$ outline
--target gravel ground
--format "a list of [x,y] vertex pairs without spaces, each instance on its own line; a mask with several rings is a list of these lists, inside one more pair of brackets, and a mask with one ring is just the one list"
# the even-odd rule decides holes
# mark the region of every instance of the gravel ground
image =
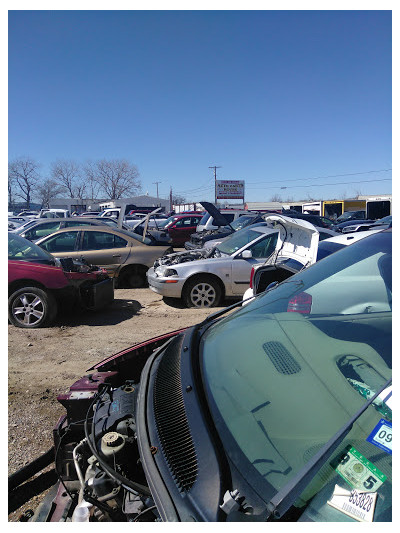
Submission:
[[[165,303],[161,297],[147,288],[139,289],[120,289],[115,291],[115,300],[109,308],[101,312],[87,312],[73,316],[60,316],[52,327],[28,331],[8,325],[9,352],[8,429],[9,458],[8,475],[12,474],[52,447],[52,430],[59,417],[64,413],[64,409],[57,401],[57,395],[68,390],[70,385],[83,375],[91,365],[127,347],[164,333],[197,323],[218,309],[185,309],[178,302],[172,305]],[[47,475],[40,474],[12,493],[9,499],[9,521],[18,521],[26,510],[35,509],[45,495],[41,485],[52,475],[51,466],[46,469]],[[25,502],[27,494],[32,491],[37,493]]]

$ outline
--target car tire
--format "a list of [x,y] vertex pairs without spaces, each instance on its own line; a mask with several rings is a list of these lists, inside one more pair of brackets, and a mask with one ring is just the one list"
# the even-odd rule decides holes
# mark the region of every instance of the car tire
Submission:
[[57,313],[57,303],[55,298],[51,293],[36,287],[25,287],[16,291],[9,297],[8,304],[8,317],[10,322],[17,327],[30,329],[42,327],[51,324]]
[[118,283],[118,288],[139,288],[147,286],[146,270],[142,267],[138,266],[133,266],[131,267],[127,267],[123,270],[119,276]]
[[218,281],[210,276],[198,276],[186,282],[188,283],[184,287],[182,297],[184,302],[187,307],[215,307],[219,305],[222,295],[222,291]]

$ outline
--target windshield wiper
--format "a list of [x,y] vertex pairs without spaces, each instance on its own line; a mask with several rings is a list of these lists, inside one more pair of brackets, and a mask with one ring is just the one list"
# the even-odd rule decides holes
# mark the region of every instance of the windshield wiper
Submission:
[[272,516],[279,519],[284,515],[302,493],[308,484],[329,457],[350,431],[357,420],[368,408],[375,400],[391,383],[391,377],[355,414],[349,420],[315,455],[298,473],[295,477],[280,490],[270,501],[267,505],[267,509],[269,512],[268,518]]

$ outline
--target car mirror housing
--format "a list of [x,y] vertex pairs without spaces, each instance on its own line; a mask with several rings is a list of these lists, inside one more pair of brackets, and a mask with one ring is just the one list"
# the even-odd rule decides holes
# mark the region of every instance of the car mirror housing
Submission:
[[248,259],[252,258],[252,254],[251,250],[244,250],[241,255],[241,258],[244,259]]

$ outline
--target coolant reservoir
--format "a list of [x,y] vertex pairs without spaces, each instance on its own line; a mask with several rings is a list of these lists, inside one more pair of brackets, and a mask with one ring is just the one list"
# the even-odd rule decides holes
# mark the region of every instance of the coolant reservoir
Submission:
[[89,522],[90,513],[90,509],[93,505],[83,500],[75,509],[72,516],[72,522]]

